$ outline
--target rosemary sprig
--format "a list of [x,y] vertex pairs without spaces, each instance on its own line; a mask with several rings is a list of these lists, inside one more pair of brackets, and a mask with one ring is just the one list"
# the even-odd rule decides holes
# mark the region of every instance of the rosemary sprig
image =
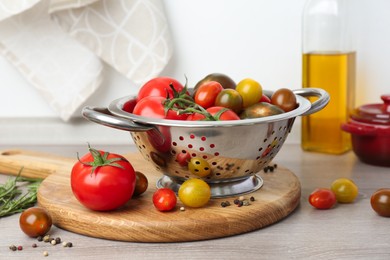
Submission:
[[[37,202],[37,191],[43,179],[33,178],[28,178],[20,176],[23,168],[18,173],[17,177],[13,178],[9,178],[4,184],[0,184],[0,217],[8,216],[17,213],[19,213],[32,206]],[[25,187],[26,191],[23,193],[22,187]]]

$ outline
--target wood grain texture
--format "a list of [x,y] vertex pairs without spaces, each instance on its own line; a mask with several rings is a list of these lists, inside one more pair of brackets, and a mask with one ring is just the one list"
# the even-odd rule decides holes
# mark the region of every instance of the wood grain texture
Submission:
[[263,188],[247,196],[254,196],[256,200],[249,206],[238,207],[234,205],[224,208],[219,205],[223,201],[228,200],[233,204],[233,198],[213,199],[205,207],[194,209],[186,207],[185,211],[178,210],[182,205],[179,200],[175,211],[163,213],[155,209],[152,202],[152,194],[156,189],[154,184],[161,175],[137,153],[125,155],[137,170],[142,172],[148,177],[150,185],[148,189],[142,196],[133,199],[124,207],[118,210],[109,212],[97,212],[86,209],[73,196],[70,186],[70,170],[76,160],[27,151],[18,150],[13,156],[7,155],[7,160],[0,155],[0,170],[5,168],[4,163],[12,165],[6,172],[15,172],[22,164],[25,168],[24,173],[36,176],[40,172],[47,176],[40,188],[38,194],[38,204],[49,210],[56,226],[76,233],[104,239],[139,242],[164,242],[195,241],[230,236],[260,229],[276,222],[288,216],[298,205],[301,193],[301,189],[299,181],[293,173],[285,168],[279,166],[273,173],[259,173],[264,181]]

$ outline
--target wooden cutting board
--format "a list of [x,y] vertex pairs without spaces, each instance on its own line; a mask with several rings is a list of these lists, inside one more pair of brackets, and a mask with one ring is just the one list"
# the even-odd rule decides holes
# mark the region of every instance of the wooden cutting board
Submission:
[[[23,165],[23,176],[30,177],[41,177],[46,178],[42,183],[38,192],[38,204],[48,210],[51,214],[55,225],[66,230],[93,237],[115,240],[139,242],[170,242],[203,240],[235,235],[263,228],[280,220],[292,213],[299,203],[301,191],[300,183],[296,176],[289,170],[280,166],[272,173],[258,173],[264,180],[263,187],[257,191],[244,196],[248,198],[252,195],[256,200],[248,206],[237,207],[232,202],[237,197],[218,199],[212,199],[204,208],[185,208],[185,212],[180,210],[182,205],[180,201],[174,211],[163,213],[156,210],[152,202],[152,194],[156,190],[155,183],[161,176],[150,164],[143,159],[139,153],[132,153],[125,156],[132,164],[135,169],[142,172],[148,177],[149,183],[148,190],[139,197],[131,200],[126,206],[119,210],[108,212],[94,212],[83,207],[74,197],[70,187],[70,171],[76,159],[63,157],[31,151],[19,150],[0,151],[0,173],[16,175]],[[220,203],[227,200],[233,205],[226,207],[221,207]]]

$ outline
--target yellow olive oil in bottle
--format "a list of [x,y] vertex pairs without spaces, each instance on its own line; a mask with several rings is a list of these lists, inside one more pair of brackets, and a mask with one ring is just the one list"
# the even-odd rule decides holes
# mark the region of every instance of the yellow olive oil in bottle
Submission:
[[[349,134],[341,130],[341,124],[347,121],[350,113],[354,107],[355,90],[355,80],[356,54],[348,37],[352,37],[348,31],[348,0],[309,0],[306,4],[303,17],[303,49],[302,72],[302,80],[303,88],[321,88],[327,91],[330,96],[330,101],[328,105],[320,111],[307,116],[302,116],[302,132],[301,145],[303,150],[333,154],[341,154],[351,149],[351,142]],[[310,98],[312,103],[316,98]]]

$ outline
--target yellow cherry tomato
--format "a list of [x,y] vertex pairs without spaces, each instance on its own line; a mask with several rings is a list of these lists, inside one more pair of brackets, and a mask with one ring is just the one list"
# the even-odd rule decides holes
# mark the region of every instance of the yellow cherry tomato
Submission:
[[351,180],[347,178],[340,178],[336,180],[331,184],[331,190],[335,193],[337,201],[340,203],[351,203],[354,201],[358,194],[358,188],[356,184]]
[[256,81],[250,78],[247,78],[242,80],[238,83],[236,87],[236,91],[238,91],[242,98],[243,102],[243,107],[245,108],[259,102],[262,97],[262,86]]
[[211,190],[209,185],[204,181],[200,179],[188,179],[181,185],[178,192],[178,196],[180,200],[184,205],[189,207],[198,208],[203,206],[207,204],[210,199],[211,195]]
[[188,168],[192,174],[196,175],[200,177],[204,177],[210,174],[211,173],[211,169],[210,165],[207,161],[202,158],[197,157],[193,157],[188,164]]

